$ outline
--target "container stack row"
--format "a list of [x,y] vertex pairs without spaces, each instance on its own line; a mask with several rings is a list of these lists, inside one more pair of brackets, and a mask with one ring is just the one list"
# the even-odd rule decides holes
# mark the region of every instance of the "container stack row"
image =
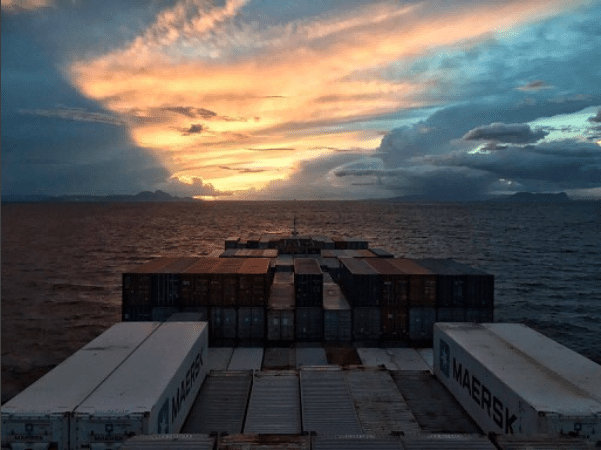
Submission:
[[318,254],[324,250],[363,250],[368,248],[368,242],[359,238],[330,237],[318,235],[297,235],[287,236],[275,234],[267,234],[259,236],[249,236],[245,238],[239,237],[231,237],[225,240],[225,250],[240,249],[277,249],[279,253],[288,254]]

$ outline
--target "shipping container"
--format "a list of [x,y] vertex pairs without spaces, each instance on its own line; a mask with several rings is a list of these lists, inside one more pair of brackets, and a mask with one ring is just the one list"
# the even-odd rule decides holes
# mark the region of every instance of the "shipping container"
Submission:
[[233,258],[239,250],[235,248],[229,248],[219,254],[219,257],[222,258]]
[[346,244],[348,249],[355,249],[359,250],[368,249],[368,241],[356,237],[352,237],[350,238],[346,238]]
[[[436,322],[465,322],[467,318],[466,313],[467,313],[466,308],[437,308],[436,315]],[[479,322],[479,320],[472,320],[475,322]],[[478,314],[478,318],[481,316]]]
[[237,247],[237,245],[240,238],[238,237],[230,237],[225,240],[225,250],[238,248]]
[[491,442],[486,436],[478,435],[456,434],[432,434],[434,435],[406,436],[400,438],[404,449],[407,450],[495,450],[495,446]]
[[221,307],[234,307],[238,305],[239,301],[239,272],[245,264],[247,260],[243,258],[227,258],[223,259],[219,259],[219,263],[211,268],[210,276],[209,305]]
[[465,321],[469,322],[486,323],[494,322],[494,312],[493,308],[468,308],[465,312],[466,317]]
[[467,301],[467,275],[456,270],[452,265],[451,260],[443,259],[428,258],[414,260],[415,263],[430,270],[432,273],[436,274],[437,282],[437,295],[436,306],[440,308],[443,307],[447,308],[452,307],[464,308],[468,306]]
[[198,321],[209,322],[208,307],[183,307],[185,308],[180,308],[180,312],[171,315],[166,321]]
[[509,324],[437,323],[434,328],[434,373],[451,392],[486,433],[531,435],[536,434],[565,435],[569,434],[598,439],[601,432],[601,366],[521,324]]
[[387,371],[380,368],[366,368],[344,371],[344,375],[352,397],[364,434],[376,436],[387,436],[393,434],[413,435],[421,431],[419,426],[404,399]]
[[264,349],[261,347],[235,347],[227,369],[231,371],[252,370],[257,371],[261,369]]
[[152,435],[145,435],[130,437],[120,448],[120,450],[158,450],[162,449],[173,450],[214,450],[216,438],[205,434],[154,434]]
[[218,266],[221,261],[219,258],[199,258],[197,262],[185,270],[181,275],[181,304],[183,308],[196,307],[206,307],[210,305],[211,274],[213,267]]
[[409,307],[409,338],[414,345],[431,345],[433,336],[433,327],[436,320],[436,309],[432,307],[416,307]]
[[381,248],[370,248],[370,251],[376,255],[377,257],[384,258],[394,258],[394,255],[386,250],[385,250]]
[[380,299],[380,294],[378,273],[365,259],[349,258],[340,258],[342,267],[340,285],[349,303],[355,307],[378,306]]
[[262,370],[290,370],[296,368],[296,349],[292,345],[287,347],[265,347],[264,352]]
[[403,450],[400,440],[393,438],[377,438],[373,436],[365,435],[343,436],[318,436],[313,436],[313,450]]
[[240,307],[238,310],[238,331],[237,338],[241,341],[249,341],[262,342],[265,338],[266,331],[265,316],[265,307]]
[[301,412],[303,432],[315,432],[321,435],[358,435],[363,433],[356,413],[350,393],[341,369],[333,366],[327,367],[305,367],[300,370]]
[[242,432],[245,415],[252,382],[252,371],[212,371],[207,377],[182,429],[183,433],[222,433],[236,434]]
[[429,371],[430,367],[415,348],[385,348],[386,352],[389,356],[391,360],[398,370],[411,371]]
[[404,342],[408,340],[408,308],[405,306],[381,306],[381,340],[387,342]]
[[421,429],[425,433],[480,434],[481,430],[457,401],[432,373],[428,370],[399,370],[390,372],[391,376],[412,412]]
[[324,341],[331,342],[350,342],[352,339],[352,311],[340,287],[332,281],[330,276],[324,273],[323,295],[324,337]]
[[321,345],[317,345],[298,343],[296,345],[296,368],[300,368],[303,366],[324,366],[328,364],[326,353],[324,349]]
[[175,433],[179,432],[206,375],[204,360],[207,356],[208,332],[206,323],[184,322],[179,323],[165,322],[153,333],[76,408],[73,414],[71,426],[71,444],[74,449],[109,447],[113,444],[121,443],[133,435]]
[[294,328],[295,319],[293,274],[281,273],[275,273],[274,280],[268,301],[267,316],[267,339],[270,341],[293,341],[295,337]]
[[315,259],[307,258],[296,258],[294,261],[294,275],[295,297],[295,305],[298,307],[321,307],[323,299],[323,274],[319,265]]
[[268,259],[248,258],[238,271],[239,277],[239,283],[238,306],[251,306],[264,307],[267,303],[267,299],[269,295],[271,280],[270,263]]
[[1,447],[22,448],[53,447],[59,450],[67,450],[71,448],[69,433],[70,414],[117,368],[159,327],[160,323],[152,322],[117,323],[107,330],[2,406],[1,410],[2,428]]
[[311,240],[312,240],[314,246],[320,249],[334,249],[335,247],[334,241],[330,238],[326,236],[311,236]]
[[178,258],[170,257],[156,258],[129,271],[122,274],[122,296],[123,320],[137,320],[131,316],[125,317],[126,313],[133,314],[129,309],[136,306],[149,307],[153,304],[151,303],[152,291],[152,274],[163,267],[175,261]]
[[156,307],[156,306],[151,309],[151,321],[165,321],[172,315],[179,312],[179,307]]
[[324,276],[327,272],[337,284],[340,280],[341,272],[341,265],[340,261],[336,258],[331,258],[321,257],[318,261],[321,268],[324,273]]
[[394,307],[397,309],[406,310],[409,305],[409,288],[411,277],[407,275],[400,269],[386,259],[375,258],[366,260],[366,261],[377,273],[379,297],[378,304],[384,307]]
[[353,341],[376,342],[381,338],[381,310],[377,307],[353,307]]
[[267,371],[254,374],[252,388],[247,410],[244,428],[244,434],[296,434],[301,433],[300,396],[298,374],[293,371]]
[[182,257],[154,271],[151,275],[151,306],[155,307],[178,307],[183,306],[181,296],[182,279],[181,274],[198,262],[198,258],[190,257]]
[[493,307],[494,303],[494,276],[484,271],[450,259],[446,262],[456,271],[466,275],[466,306],[469,308],[485,308],[489,309]]
[[292,273],[294,270],[294,260],[292,255],[288,254],[281,254],[274,260],[275,270],[277,272],[287,272]]
[[578,437],[563,437],[543,435],[541,436],[524,436],[502,435],[496,435],[491,439],[499,450],[598,450],[601,445],[592,441],[585,441]]
[[236,339],[237,327],[237,313],[236,308],[212,307],[210,310],[210,337],[212,343],[223,340],[228,340],[232,341]]
[[323,309],[320,307],[295,307],[295,335],[297,341],[319,342],[323,341]]
[[347,243],[346,239],[340,236],[332,236],[331,239],[333,240],[335,249],[347,249]]
[[398,368],[391,358],[390,354],[384,348],[374,347],[366,347],[364,348],[357,348],[356,350],[361,360],[361,364],[367,367],[372,367],[383,366],[389,370],[397,370]]
[[129,321],[151,321],[152,317],[152,306],[140,306],[132,305],[130,306],[122,305],[122,321],[126,322]]
[[288,435],[266,434],[257,435],[255,434],[245,434],[241,435],[234,435],[224,436],[220,438],[218,450],[311,450],[311,436],[307,435]]
[[409,306],[424,306],[433,307],[437,306],[437,275],[429,268],[421,265],[412,260],[404,258],[395,258],[385,260],[399,269],[409,277]]
[[431,348],[419,348],[421,349],[417,349],[417,350],[420,355],[428,365],[430,369],[431,372],[433,372],[433,368],[434,364],[433,359],[433,349]]
[[207,372],[214,370],[226,370],[229,365],[230,360],[233,353],[233,347],[215,347],[211,346],[208,351],[208,355],[206,364],[207,368]]

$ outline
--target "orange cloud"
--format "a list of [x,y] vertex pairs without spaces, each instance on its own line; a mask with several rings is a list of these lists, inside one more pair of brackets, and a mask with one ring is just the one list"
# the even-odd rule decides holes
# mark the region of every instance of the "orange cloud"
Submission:
[[[458,44],[553,14],[565,7],[560,2],[553,0],[487,2],[482,4],[437,1],[408,6],[383,3],[357,9],[337,17],[329,16],[261,29],[253,24],[242,24],[231,20],[246,3],[241,0],[228,0],[223,7],[207,9],[202,2],[187,0],[162,13],[148,29],[128,47],[91,60],[79,60],[68,69],[73,82],[84,94],[101,102],[108,109],[128,121],[133,139],[140,145],[155,150],[175,176],[197,176],[221,190],[261,189],[276,179],[283,179],[298,167],[298,162],[323,155],[327,148],[376,148],[381,137],[376,130],[350,133],[348,124],[407,108],[425,105],[422,96],[431,87],[426,83],[393,82],[380,79],[361,79],[356,73],[413,57],[433,48]],[[247,168],[258,165],[279,169],[233,173],[218,167],[231,165]],[[259,148],[295,148],[290,152],[255,152]]]

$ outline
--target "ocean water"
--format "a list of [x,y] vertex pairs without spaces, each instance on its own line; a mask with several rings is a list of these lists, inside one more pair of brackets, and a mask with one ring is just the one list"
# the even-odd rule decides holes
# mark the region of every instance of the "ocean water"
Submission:
[[495,275],[495,320],[524,323],[601,364],[601,202],[577,202],[563,205],[533,204],[411,204],[380,202],[325,202],[231,202],[142,204],[2,204],[2,279],[2,396],[5,401],[120,319],[121,273],[154,257],[164,255],[199,256],[223,249],[225,238],[270,232],[290,233],[294,217],[300,234],[336,235],[368,239],[371,247],[382,247],[401,257],[448,257],[483,269]]

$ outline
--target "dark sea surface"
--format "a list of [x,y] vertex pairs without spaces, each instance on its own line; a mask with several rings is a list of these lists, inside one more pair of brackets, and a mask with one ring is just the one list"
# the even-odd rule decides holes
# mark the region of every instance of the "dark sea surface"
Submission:
[[265,232],[290,233],[295,215],[300,234],[336,235],[368,239],[371,247],[384,247],[399,257],[448,257],[483,269],[495,275],[495,321],[524,323],[601,364],[601,202],[576,202],[568,204],[412,204],[381,202],[214,202],[209,203],[83,204],[72,203],[2,204],[2,401],[14,395],[114,323],[120,321],[121,273],[153,257],[166,255],[203,256],[223,249],[225,239],[231,236],[259,235]]

